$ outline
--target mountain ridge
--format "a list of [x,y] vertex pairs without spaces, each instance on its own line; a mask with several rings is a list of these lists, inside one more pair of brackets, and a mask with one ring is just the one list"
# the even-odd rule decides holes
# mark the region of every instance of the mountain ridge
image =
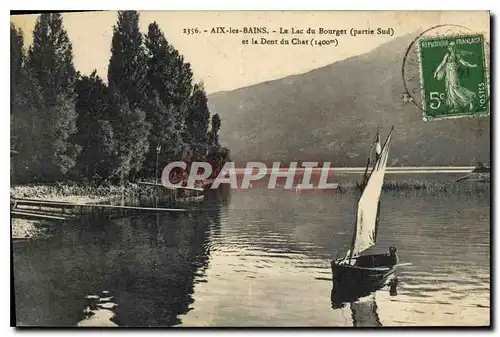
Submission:
[[410,34],[389,41],[366,53],[350,57],[316,69],[228,91],[217,92],[208,96],[210,111],[220,114],[222,121],[220,136],[221,143],[231,149],[233,161],[243,163],[250,160],[287,162],[292,161],[329,161],[338,166],[363,166],[378,126],[384,138],[391,126],[396,126],[389,159],[404,165],[472,165],[477,161],[489,161],[490,117],[476,118],[465,118],[428,122],[422,121],[422,112],[413,103],[404,103],[402,96],[405,90],[401,72],[403,59],[407,48],[416,35]]

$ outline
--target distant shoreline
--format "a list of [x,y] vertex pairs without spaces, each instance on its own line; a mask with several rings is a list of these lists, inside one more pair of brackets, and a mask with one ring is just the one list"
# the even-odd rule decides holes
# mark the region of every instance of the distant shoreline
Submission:
[[[396,173],[470,173],[477,167],[471,166],[411,166],[405,167],[388,167],[385,172],[393,174]],[[325,170],[330,172],[349,173],[363,173],[366,168],[364,167],[329,167],[325,168],[317,167],[309,169],[314,173],[319,173]],[[303,167],[290,168],[282,167],[276,170],[271,167],[267,167],[266,175],[276,171],[283,172],[290,171],[300,173],[304,172],[307,169]],[[236,174],[243,174],[246,172],[253,172],[255,173],[259,170],[255,168],[242,168],[240,167],[235,169]]]

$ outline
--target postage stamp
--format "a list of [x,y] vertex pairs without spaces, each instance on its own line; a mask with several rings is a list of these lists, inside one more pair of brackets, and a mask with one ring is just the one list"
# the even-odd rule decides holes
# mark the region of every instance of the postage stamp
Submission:
[[447,36],[423,39],[419,43],[420,69],[420,76],[423,99],[424,120],[462,117],[480,115],[489,115],[489,91],[485,59],[484,37],[478,33],[473,35]]

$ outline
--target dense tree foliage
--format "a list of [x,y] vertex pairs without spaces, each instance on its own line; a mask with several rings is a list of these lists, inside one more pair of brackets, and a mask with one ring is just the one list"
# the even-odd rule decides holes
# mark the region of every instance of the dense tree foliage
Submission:
[[76,73],[73,63],[72,45],[66,32],[63,27],[61,15],[56,13],[44,13],[37,20],[33,33],[33,43],[28,52],[27,63],[28,70],[40,92],[41,99],[37,107],[40,111],[41,127],[38,134],[40,138],[39,144],[40,172],[41,176],[49,180],[55,180],[63,178],[74,166],[80,149],[73,141],[73,136],[76,132],[76,125],[77,115],[75,109],[74,89],[76,77]]
[[17,139],[13,145],[21,152],[17,162],[21,163],[21,170],[17,170],[21,180],[39,180],[52,181],[64,178],[74,166],[81,148],[75,143],[73,137],[76,132],[76,118],[74,90],[76,74],[73,64],[72,46],[67,34],[62,25],[62,17],[58,14],[45,13],[38,18],[33,33],[33,42],[25,58],[22,35],[12,25],[11,30],[11,49],[16,57],[11,65],[11,70],[15,79],[11,89],[13,100],[12,112],[16,116],[12,118],[13,124],[12,133]]
[[[23,32],[11,24],[11,145],[19,154],[13,159],[17,181],[51,181],[65,179],[79,179],[98,182],[106,180],[117,181],[151,178],[170,162],[183,159],[196,160],[210,160],[216,166],[222,166],[224,161],[229,160],[229,149],[221,148],[218,138],[221,121],[217,113],[211,117],[207,104],[207,96],[202,84],[194,84],[190,65],[176,49],[171,45],[156,22],[150,24],[145,35],[141,34],[139,27],[139,13],[135,11],[120,11],[113,32],[107,84],[95,72],[81,76],[74,68],[72,46],[60,14],[45,13],[38,18],[33,33],[33,45],[25,52]],[[159,171],[155,169],[158,158]]]
[[28,52],[28,58],[27,62],[33,76],[38,80],[46,106],[57,106],[59,96],[65,96],[69,98],[73,98],[73,93],[76,77],[76,72],[73,63],[73,57],[72,46],[67,33],[63,28],[61,15],[57,13],[44,13],[38,19],[35,26],[33,34],[33,43]]
[[109,86],[127,100],[131,108],[139,107],[144,98],[146,83],[146,74],[147,70],[145,61],[146,61],[142,35],[139,30],[139,13],[135,11],[119,11],[117,23],[113,28],[113,34],[111,48],[111,56],[108,68],[108,78]]
[[[148,26],[148,32],[145,37],[145,43],[147,59],[147,80],[145,88],[146,94],[146,100],[143,105],[146,112],[146,118],[153,126],[149,135],[150,148],[146,156],[146,160],[143,173],[151,175],[156,171],[156,156],[160,153],[158,166],[163,167],[171,161],[182,156],[186,146],[181,137],[181,132],[183,128],[182,116],[185,102],[183,96],[189,97],[189,86],[183,89],[181,84],[186,79],[181,80],[182,75],[177,66],[179,56],[173,47],[169,45],[163,33],[155,22]],[[187,94],[181,90],[188,90]]]
[[82,147],[82,151],[78,159],[76,167],[81,177],[90,180],[96,179],[100,180],[110,176],[113,168],[110,164],[112,161],[115,148],[115,142],[112,125],[109,119],[108,102],[109,92],[107,87],[95,71],[89,76],[83,76],[78,79],[76,85],[76,110],[78,114],[76,142]]
[[113,32],[111,51],[111,56],[108,69],[108,77],[110,93],[109,105],[110,115],[113,119],[114,136],[116,145],[115,151],[117,158],[117,165],[112,173],[114,177],[124,180],[137,175],[141,169],[145,159],[145,155],[150,145],[148,141],[151,124],[147,122],[144,108],[150,105],[146,96],[147,92],[147,70],[145,49],[143,43],[143,37],[139,30],[139,13],[135,11],[119,11],[117,24],[113,27]]
[[217,113],[212,116],[211,123],[211,128],[208,134],[210,146],[214,146],[218,147],[219,145],[219,138],[218,133],[220,129],[221,125],[221,121],[220,117]]
[[207,105],[208,101],[202,84],[196,84],[193,89],[187,110],[185,121],[185,126],[184,139],[186,143],[190,144],[191,149],[196,160],[202,159],[207,154],[209,142],[208,136],[208,132],[210,116],[209,110]]
[[11,94],[10,98],[11,118],[11,147],[18,152],[13,162],[17,180],[22,182],[31,180],[36,178],[39,166],[38,162],[37,149],[38,144],[37,137],[37,130],[41,125],[41,121],[36,101],[37,95],[36,87],[31,85],[25,64],[26,57],[24,47],[24,39],[22,31],[17,29],[11,24],[10,30],[11,34]]

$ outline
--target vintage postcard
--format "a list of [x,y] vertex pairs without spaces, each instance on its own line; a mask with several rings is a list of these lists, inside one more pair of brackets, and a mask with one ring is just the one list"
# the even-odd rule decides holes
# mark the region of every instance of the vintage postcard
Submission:
[[11,49],[11,179],[10,202],[13,274],[12,297],[14,327],[386,327],[491,326],[490,53],[490,13],[486,11],[126,11],[111,11],[10,15]]

